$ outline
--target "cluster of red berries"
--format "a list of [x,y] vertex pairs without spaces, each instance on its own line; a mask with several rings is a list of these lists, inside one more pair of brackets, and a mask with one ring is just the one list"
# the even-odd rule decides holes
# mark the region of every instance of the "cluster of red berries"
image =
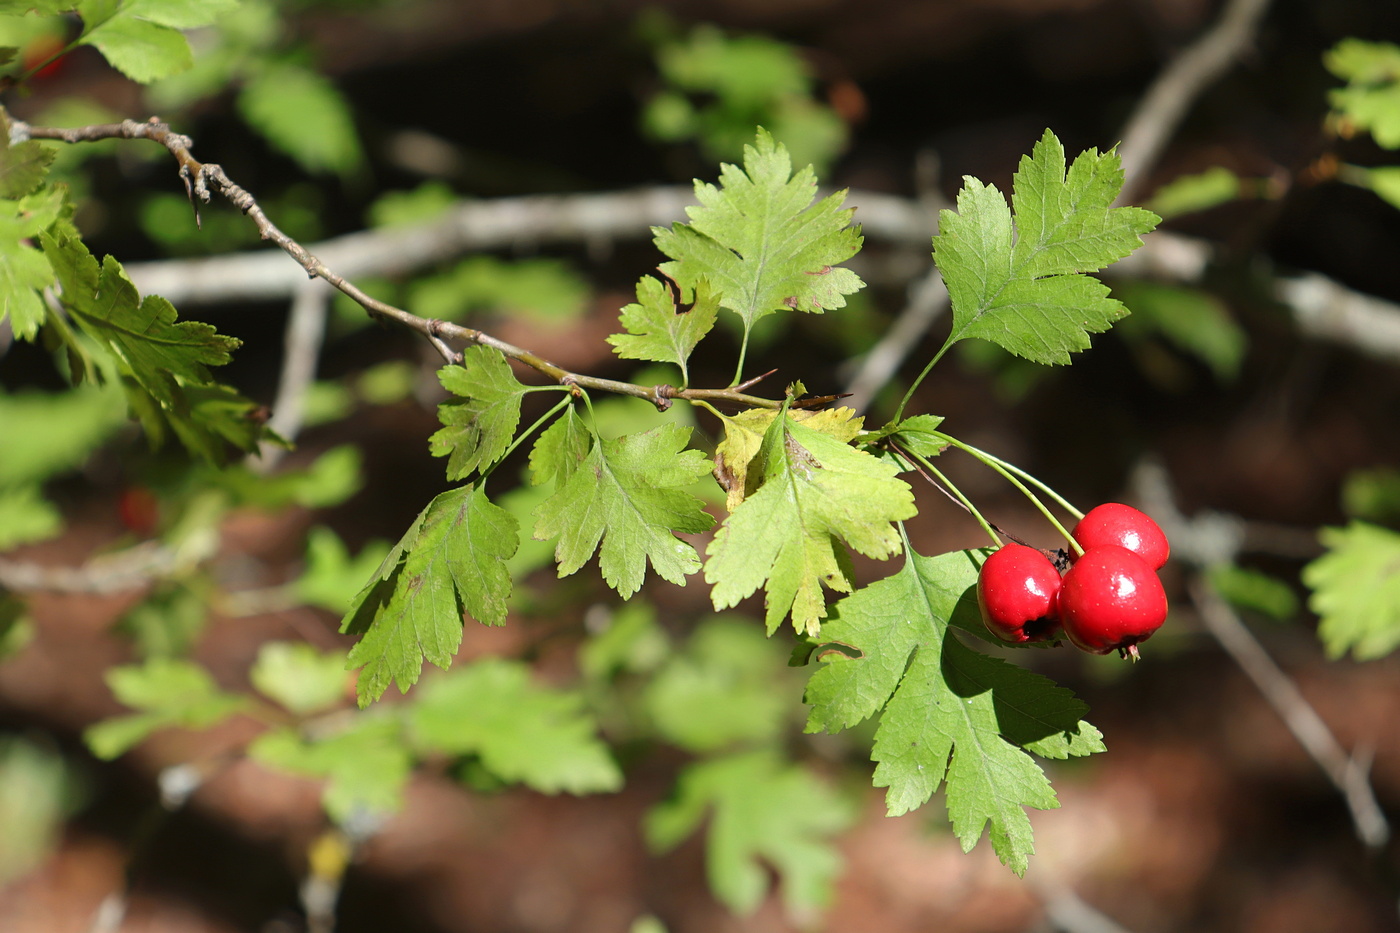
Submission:
[[1098,655],[1117,650],[1124,656],[1137,657],[1137,644],[1149,638],[1164,622],[1168,611],[1165,592],[1156,572],[1168,559],[1170,545],[1158,525],[1144,513],[1120,503],[1106,503],[1089,511],[1071,533],[1084,552],[1069,555],[1070,567],[1063,575],[1046,553],[1022,544],[1006,543],[986,560],[980,570],[977,591],[982,617],[989,631],[1006,642],[1024,643],[1051,640],[1060,629],[1075,646]]

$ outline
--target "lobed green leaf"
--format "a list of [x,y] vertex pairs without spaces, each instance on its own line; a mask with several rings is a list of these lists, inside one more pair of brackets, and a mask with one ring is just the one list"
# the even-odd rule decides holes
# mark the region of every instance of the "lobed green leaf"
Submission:
[[626,598],[641,587],[648,561],[662,579],[683,586],[687,575],[701,568],[693,546],[675,537],[676,533],[701,534],[713,524],[701,501],[682,489],[711,470],[701,451],[684,449],[692,432],[687,427],[669,424],[647,432],[611,439],[597,439],[583,461],[535,511],[535,537],[542,540],[557,537],[556,554],[561,578],[576,571],[597,552],[604,580]]
[[512,581],[503,563],[513,555],[519,543],[517,521],[507,512],[490,502],[479,488],[468,485],[440,494],[429,503],[386,557],[368,584],[358,593],[343,620],[340,631],[363,636],[349,653],[347,667],[362,667],[357,690],[361,707],[379,698],[393,681],[404,691],[418,680],[424,659],[446,670],[461,641],[464,611],[484,624],[501,624],[505,620]]
[[532,682],[528,667],[519,662],[500,659],[484,659],[423,685],[408,719],[412,735],[421,746],[440,752],[477,755],[487,770],[505,781],[523,783],[539,792],[583,794],[618,790],[624,780],[606,745],[597,737],[597,723],[585,710],[582,696],[574,691],[548,689]]
[[840,601],[822,631],[823,639],[844,649],[824,652],[822,667],[810,678],[806,699],[812,706],[807,726],[808,732],[837,731],[882,711],[872,753],[877,765],[873,783],[888,788],[886,800],[890,816],[920,807],[943,784],[952,825],[965,851],[972,849],[986,828],[999,859],[1021,875],[1033,850],[1031,826],[1023,807],[1053,808],[1059,805],[1046,777],[1026,751],[1050,758],[1085,755],[1104,750],[1100,733],[1080,718],[1087,708],[1069,692],[1045,678],[999,660],[980,655],[946,633],[949,625],[982,631],[975,599],[978,554],[956,551],[930,559],[912,553],[899,573],[873,584]]
[[430,451],[435,456],[448,456],[447,479],[459,480],[490,467],[504,455],[515,435],[519,423],[522,398],[531,390],[516,380],[504,356],[497,350],[482,346],[473,346],[464,351],[461,365],[446,366],[439,370],[439,379],[444,388],[459,398],[438,405],[438,417],[444,427],[430,437]]
[[1069,353],[1089,347],[1089,334],[1104,331],[1127,313],[1121,303],[1108,297],[1108,287],[1083,273],[1096,271],[1129,254],[1159,219],[1141,208],[1110,208],[1123,181],[1117,154],[1089,150],[1078,156],[1066,174],[1064,150],[1048,129],[1030,156],[1023,158],[1014,182],[1015,220],[1004,196],[995,188],[968,176],[957,198],[957,212],[946,210],[940,214],[940,233],[934,240],[934,259],[949,289],[954,325],[946,344],[978,336],[1027,359],[1044,364],[1068,364]]
[[1362,521],[1353,521],[1344,528],[1323,528],[1320,535],[1327,552],[1306,566],[1302,574],[1303,583],[1313,590],[1308,606],[1320,617],[1318,636],[1331,657],[1338,658],[1350,651],[1358,661],[1384,657],[1400,645],[1400,533]]

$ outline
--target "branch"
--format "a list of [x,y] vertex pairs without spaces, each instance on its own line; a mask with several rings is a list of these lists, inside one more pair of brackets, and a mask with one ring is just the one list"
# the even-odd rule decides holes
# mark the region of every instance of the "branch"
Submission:
[[19,592],[38,591],[75,594],[107,594],[140,589],[157,579],[169,576],[185,561],[179,552],[152,540],[110,555],[96,558],[79,567],[54,567],[0,558],[0,588]]
[[1230,0],[1215,25],[1178,56],[1156,79],[1133,112],[1120,135],[1121,143],[1119,149],[1125,180],[1117,202],[1129,204],[1192,103],[1206,87],[1218,79],[1252,42],[1259,22],[1271,0]]
[[[1389,840],[1390,827],[1368,781],[1368,767],[1361,756],[1349,755],[1292,679],[1276,663],[1231,608],[1198,572],[1188,578],[1187,588],[1203,623],[1273,708],[1303,748],[1343,796],[1350,812],[1357,837],[1372,852],[1379,852]],[[1233,560],[1246,541],[1243,522],[1214,512],[1188,519],[1178,510],[1164,469],[1155,465],[1145,465],[1137,469],[1133,484],[1143,495],[1145,504],[1173,543],[1174,554],[1202,568]]]
[[445,345],[444,338],[488,346],[564,385],[579,389],[592,389],[647,399],[663,411],[675,398],[729,401],[756,407],[780,408],[782,401],[749,396],[734,389],[677,389],[664,385],[649,387],[570,372],[528,350],[513,345],[474,328],[423,318],[370,296],[344,276],[332,270],[317,255],[283,232],[268,218],[251,193],[232,181],[217,163],[201,163],[190,153],[191,138],[175,133],[155,117],[144,123],[130,121],[68,129],[33,127],[16,121],[12,126],[12,139],[50,139],[72,143],[112,138],[149,139],[165,147],[179,163],[179,172],[198,217],[199,203],[209,203],[212,188],[225,197],[253,221],[263,239],[271,241],[303,268],[308,277],[322,279],[364,307],[373,317],[392,320],[428,339],[449,362],[460,362],[462,356]]

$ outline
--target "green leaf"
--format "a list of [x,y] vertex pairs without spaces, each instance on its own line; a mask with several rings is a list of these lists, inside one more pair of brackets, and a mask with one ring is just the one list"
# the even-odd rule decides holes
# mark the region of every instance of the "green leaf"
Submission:
[[593,437],[571,405],[560,417],[541,433],[532,449],[529,459],[531,485],[538,486],[554,480],[560,485],[565,484],[588,457],[593,443]]
[[620,316],[621,323],[628,333],[611,335],[607,339],[621,358],[673,363],[682,371],[682,384],[688,384],[688,360],[695,347],[713,327],[718,313],[718,297],[703,279],[695,285],[695,301],[688,309],[677,309],[670,291],[659,279],[647,276],[640,279],[636,288],[637,302],[623,307]]
[[1117,154],[1088,150],[1080,155],[1066,173],[1064,149],[1048,129],[1031,156],[1023,157],[1014,181],[1015,226],[1006,200],[997,189],[968,176],[957,199],[958,211],[941,211],[939,234],[934,240],[934,259],[949,288],[954,326],[945,346],[965,338],[982,337],[1025,359],[1045,364],[1067,364],[1070,352],[1089,348],[1089,334],[1104,331],[1127,313],[1121,303],[1108,297],[1108,286],[1082,273],[1096,271],[1129,254],[1159,219],[1141,208],[1109,208],[1123,182]]
[[1344,528],[1323,528],[1319,535],[1328,552],[1306,566],[1302,573],[1303,583],[1313,590],[1308,606],[1320,617],[1318,636],[1331,657],[1338,658],[1350,651],[1357,660],[1369,660],[1385,656],[1400,646],[1400,533],[1359,521],[1353,521]]
[[1224,599],[1237,608],[1254,611],[1277,621],[1284,621],[1293,618],[1299,611],[1299,602],[1288,582],[1258,571],[1231,564],[1219,564],[1209,569],[1208,578],[1211,585]]
[[746,146],[744,169],[726,163],[721,169],[721,187],[696,181],[695,192],[701,206],[688,208],[689,223],[654,229],[656,246],[672,260],[660,268],[691,294],[703,278],[719,296],[720,304],[740,316],[746,337],[755,322],[779,310],[792,309],[815,313],[844,307],[846,298],[865,284],[850,270],[836,267],[859,251],[862,237],[849,224],[854,210],[840,208],[845,192],[833,194],[814,204],[817,183],[810,167],[793,175],[787,150],[761,129],[753,146]]
[[822,639],[847,648],[823,654],[824,665],[810,679],[806,699],[812,706],[806,731],[839,731],[883,709],[872,753],[875,785],[887,787],[887,808],[892,817],[922,806],[943,782],[953,829],[968,852],[988,827],[993,848],[1003,863],[1022,875],[1033,849],[1031,826],[1023,807],[1053,808],[1059,805],[1044,774],[1026,752],[1055,759],[1103,751],[1100,733],[1080,718],[1087,708],[1069,692],[1037,674],[976,653],[946,632],[949,624],[981,630],[975,594],[979,554],[955,551],[932,559],[911,553],[901,571],[842,600],[822,630]]
[[1145,206],[1164,219],[1206,210],[1240,198],[1242,193],[1242,183],[1238,175],[1223,166],[1213,166],[1202,172],[1179,176],[1156,190]]
[[244,708],[247,702],[244,697],[222,692],[205,669],[191,662],[166,658],[154,658],[139,666],[121,666],[110,669],[104,677],[119,702],[141,712],[136,715],[105,720],[84,731],[85,741],[97,757],[109,760],[115,758],[159,729],[175,726],[197,729],[207,728]]
[[660,736],[688,751],[705,754],[743,743],[767,742],[778,738],[791,710],[791,694],[785,687],[786,659],[777,652],[773,643],[746,620],[715,618],[702,623],[680,651],[671,657],[647,686],[643,699],[644,708]]
[[343,615],[350,610],[357,591],[383,561],[389,549],[388,543],[379,539],[373,539],[365,544],[358,555],[352,558],[340,537],[329,528],[317,526],[310,529],[307,542],[306,569],[293,585],[297,596],[303,602]]
[[529,668],[520,662],[487,658],[424,684],[408,718],[415,741],[438,752],[477,755],[484,767],[502,780],[522,783],[540,792],[581,794],[614,791],[622,787],[622,774],[603,743],[596,737],[597,727],[577,692],[543,688],[532,681]]
[[578,651],[578,665],[586,680],[597,683],[620,673],[647,673],[659,667],[671,653],[670,641],[665,631],[657,624],[655,608],[642,598],[634,598],[620,606],[610,615],[601,631],[590,625],[588,639]]
[[44,498],[37,484],[11,487],[0,486],[0,551],[24,544],[51,538],[61,532],[63,525],[62,516],[54,505]]
[[561,260],[542,258],[509,261],[486,255],[476,255],[462,260],[446,272],[416,281],[410,286],[408,304],[419,316],[456,321],[473,312],[522,316],[551,321],[576,318],[587,308],[590,291],[588,283],[572,268]]
[[212,380],[208,367],[226,364],[241,341],[220,334],[210,325],[193,321],[177,322],[175,309],[164,299],[154,295],[141,299],[119,263],[109,255],[100,267],[77,236],[43,234],[41,241],[63,291],[63,300],[77,326],[114,357],[131,405],[154,442],[158,444],[168,426],[190,450],[217,464],[223,461],[225,441],[247,452],[255,449],[259,441],[270,436],[254,402]]
[[32,340],[46,319],[45,306],[38,293],[54,283],[54,272],[45,256],[27,242],[67,215],[70,210],[62,188],[42,189],[18,200],[0,199],[0,321],[9,317],[14,334],[21,339]]
[[1386,166],[1368,169],[1358,168],[1352,170],[1356,178],[1393,207],[1400,209],[1400,166]]
[[669,424],[642,434],[597,440],[582,463],[536,511],[535,537],[542,540],[558,536],[556,551],[560,578],[574,572],[600,550],[600,568],[606,582],[626,598],[640,589],[648,560],[661,578],[681,586],[701,565],[693,546],[674,537],[676,533],[699,534],[714,524],[700,500],[680,489],[709,472],[711,466],[700,451],[684,449],[691,432],[687,427]]
[[237,9],[239,0],[126,0],[121,10],[124,14],[141,18],[166,26],[178,29],[190,29],[212,24],[224,14]]
[[1248,335],[1234,320],[1225,304],[1203,290],[1141,281],[1115,283],[1114,292],[1132,311],[1132,316],[1121,324],[1117,333],[1127,341],[1138,340],[1154,331],[1184,352],[1197,358],[1208,366],[1220,381],[1230,381],[1237,376],[1248,348]]
[[522,399],[530,390],[515,379],[503,354],[493,348],[474,346],[464,351],[462,364],[442,367],[438,374],[443,387],[460,398],[438,405],[438,417],[444,427],[430,437],[430,451],[435,456],[449,456],[447,475],[450,480],[461,480],[473,472],[487,469],[504,455],[515,435],[519,422]]
[[1354,471],[1345,476],[1341,496],[1343,510],[1349,517],[1366,520],[1376,524],[1393,525],[1400,523],[1400,469],[1384,467]]
[[707,813],[706,872],[710,887],[718,899],[736,913],[751,913],[761,904],[769,885],[769,865],[776,870],[781,880],[783,899],[792,913],[809,913],[829,905],[842,862],[832,838],[850,824],[854,815],[849,804],[802,767],[782,761],[769,751],[759,751],[718,758],[690,765],[681,773],[673,798],[655,807],[647,816],[644,826],[649,846],[659,852],[670,850],[699,828]]
[[798,423],[785,413],[768,427],[757,459],[763,484],[730,514],[709,547],[704,577],[713,585],[712,602],[717,609],[732,607],[764,585],[766,592],[766,625],[771,634],[789,613],[797,632],[815,633],[827,612],[821,585],[838,592],[850,592],[853,585],[851,563],[841,544],[869,557],[884,559],[900,551],[899,535],[891,523],[912,517],[916,512],[912,491],[896,474],[898,469],[827,435]]
[[403,739],[401,726],[396,718],[362,715],[351,718],[349,728],[314,740],[302,737],[290,729],[277,729],[261,734],[249,744],[248,755],[266,766],[295,774],[328,779],[322,798],[327,814],[343,825],[366,813],[383,815],[397,812],[403,806],[403,789],[412,773],[412,756]]
[[1389,149],[1400,148],[1400,47],[1392,43],[1372,42],[1347,37],[1323,55],[1324,64],[1333,74],[1347,82],[1347,87],[1331,90],[1329,97],[1332,108],[1339,113],[1356,129],[1369,131],[1379,145]]
[[[761,448],[764,435],[779,415],[774,409],[750,409],[732,416],[720,415],[726,436],[717,446],[714,472],[718,482],[726,491],[726,511],[733,512],[746,497],[757,489],[762,477],[761,470],[750,473],[750,467]],[[815,410],[789,410],[788,417],[843,443],[849,442],[858,436],[863,425],[863,418],[856,415],[854,409],[842,408]]]
[[182,32],[147,17],[162,5],[148,0],[118,5],[107,0],[86,0],[78,6],[84,21],[84,32],[77,43],[96,47],[111,65],[131,79],[140,83],[147,83],[187,70],[193,63],[193,54]]
[[42,183],[55,156],[55,150],[37,141],[29,140],[0,149],[0,197],[15,199],[31,194]]
[[341,631],[363,636],[349,653],[348,667],[362,667],[357,691],[361,707],[379,698],[393,681],[404,692],[419,679],[423,658],[446,670],[461,641],[464,611],[485,625],[503,624],[512,583],[503,563],[513,555],[518,545],[518,524],[511,515],[489,501],[479,488],[468,485],[438,495],[426,506],[356,598],[342,621]]
[[64,291],[64,301],[83,331],[113,352],[130,376],[164,406],[178,408],[184,403],[179,379],[202,384],[212,381],[207,367],[226,364],[242,341],[218,334],[213,326],[199,322],[176,322],[176,312],[169,302],[157,296],[140,297],[118,262],[109,255],[100,268],[81,240],[65,236],[56,239],[44,233],[42,237],[45,253],[54,267]]
[[189,579],[166,581],[156,586],[147,596],[124,613],[118,623],[118,631],[132,640],[141,657],[175,657],[187,654],[204,628],[210,613],[210,596],[208,584],[200,576]]
[[338,704],[346,686],[345,660],[340,652],[320,652],[309,644],[293,642],[266,642],[260,647],[257,658],[249,672],[250,682],[254,688],[295,715],[301,716],[326,710]]
[[238,109],[249,125],[262,134],[278,149],[290,156],[304,169],[311,172],[332,171],[345,175],[359,168],[364,160],[348,101],[328,78],[293,63],[268,64],[245,83],[237,99]]

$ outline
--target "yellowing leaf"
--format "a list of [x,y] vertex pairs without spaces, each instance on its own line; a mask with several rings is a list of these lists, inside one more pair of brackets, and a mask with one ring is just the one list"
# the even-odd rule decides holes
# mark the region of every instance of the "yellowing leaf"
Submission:
[[[760,480],[758,475],[749,476],[749,466],[758,453],[765,433],[779,413],[774,409],[750,409],[731,416],[721,415],[726,436],[717,446],[714,472],[719,483],[727,492],[726,510],[732,513],[749,493],[756,489]],[[838,408],[819,410],[789,410],[788,414],[793,420],[845,443],[854,439],[862,428],[864,418],[856,415],[853,408]]]

